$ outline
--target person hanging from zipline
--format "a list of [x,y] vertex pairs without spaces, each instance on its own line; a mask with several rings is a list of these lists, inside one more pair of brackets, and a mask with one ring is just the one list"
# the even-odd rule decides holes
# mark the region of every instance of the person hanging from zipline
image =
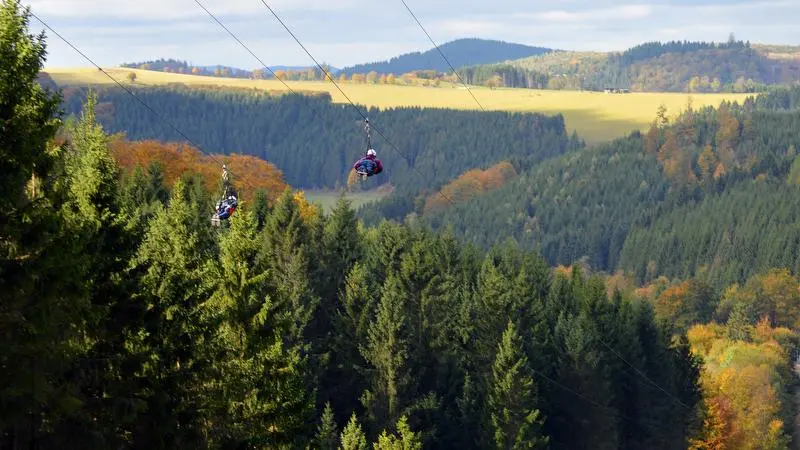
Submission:
[[231,188],[229,172],[227,166],[223,164],[223,172],[222,176],[223,184],[223,194],[221,199],[217,202],[214,216],[212,218],[212,224],[218,226],[220,225],[220,221],[229,219],[235,211],[235,210],[238,205],[238,201],[235,195],[231,192]]
[[364,180],[371,176],[379,174],[384,170],[381,161],[377,157],[375,150],[370,148],[363,157],[354,163],[353,168],[361,177]]
[[371,145],[369,120],[365,119],[365,131],[367,139],[367,150],[364,157],[361,158],[354,163],[353,168],[361,178],[362,181],[367,179],[368,177],[379,174],[384,170],[381,161],[377,157],[376,152]]

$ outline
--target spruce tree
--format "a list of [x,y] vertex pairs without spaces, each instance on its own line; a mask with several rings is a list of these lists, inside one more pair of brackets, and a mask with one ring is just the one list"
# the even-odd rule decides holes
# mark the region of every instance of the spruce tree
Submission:
[[14,0],[3,0],[0,6],[0,175],[0,290],[2,297],[0,305],[0,395],[0,447],[19,448],[38,445],[44,421],[51,425],[74,413],[80,405],[70,390],[60,385],[73,358],[86,350],[78,341],[85,330],[82,318],[89,309],[86,301],[81,246],[58,212],[65,193],[54,181],[59,175],[61,152],[50,143],[60,123],[59,96],[43,90],[37,82],[46,54],[44,34],[34,36],[29,33],[30,12]]
[[367,444],[366,438],[356,417],[355,413],[353,413],[348,423],[341,434],[341,445],[340,449],[345,450],[366,450],[369,448]]
[[362,397],[362,402],[367,409],[372,431],[381,430],[398,418],[401,410],[406,406],[408,385],[411,380],[407,364],[408,354],[407,318],[404,311],[405,300],[398,289],[398,281],[393,275],[385,283],[382,297],[378,305],[376,317],[369,327],[367,345],[361,349],[363,356],[370,365],[368,378],[370,387]]
[[132,269],[142,272],[141,287],[136,299],[146,306],[142,330],[131,332],[129,345],[138,350],[142,363],[139,371],[141,395],[147,403],[147,413],[137,428],[134,444],[150,446],[199,446],[204,440],[204,423],[214,411],[207,405],[214,400],[204,395],[211,372],[209,344],[219,325],[219,315],[210,310],[207,302],[211,296],[214,282],[211,261],[213,246],[206,221],[200,222],[197,216],[198,206],[185,184],[179,180],[173,191],[168,208],[160,211],[152,221],[144,240],[132,262]]
[[531,376],[527,358],[524,353],[521,339],[513,323],[509,321],[498,348],[493,370],[493,382],[488,398],[488,410],[494,434],[495,449],[545,448],[549,439],[542,432],[544,418],[537,408],[538,395],[536,386]]
[[317,430],[316,439],[317,448],[321,450],[338,450],[339,436],[333,412],[330,403],[327,402],[321,418],[321,422]]

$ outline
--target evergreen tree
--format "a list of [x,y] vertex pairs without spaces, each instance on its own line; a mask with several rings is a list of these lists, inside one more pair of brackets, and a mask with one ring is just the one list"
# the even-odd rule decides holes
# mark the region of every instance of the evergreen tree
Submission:
[[[214,278],[217,282],[217,289],[212,304],[224,315],[225,321],[210,343],[215,350],[217,365],[215,378],[222,382],[214,384],[214,397],[220,401],[214,439],[229,445],[294,445],[310,437],[311,431],[307,425],[314,413],[314,389],[308,389],[308,360],[303,355],[300,347],[283,341],[295,325],[290,302],[270,287],[268,271],[256,263],[261,247],[262,236],[257,230],[255,213],[245,208],[230,219],[230,228],[221,235],[219,263]],[[231,404],[240,406],[231,409]]]
[[168,208],[159,212],[153,220],[142,244],[132,262],[132,269],[143,271],[141,291],[135,298],[146,305],[143,329],[131,331],[129,344],[138,350],[142,363],[139,373],[141,389],[140,395],[147,402],[147,414],[142,416],[134,440],[134,444],[154,447],[183,445],[200,446],[203,440],[205,422],[213,416],[214,410],[209,405],[213,400],[203,395],[212,374],[208,343],[219,325],[219,316],[209,309],[207,302],[211,296],[214,278],[210,263],[213,244],[207,231],[207,221],[198,221],[197,215],[198,207],[184,182],[179,181],[174,188]]
[[59,96],[45,91],[36,81],[43,67],[46,51],[44,35],[34,36],[29,33],[30,12],[14,0],[3,0],[0,8],[0,147],[0,290],[3,294],[0,306],[0,397],[0,447],[19,448],[39,445],[44,423],[55,424],[79,410],[80,402],[69,387],[63,385],[65,370],[74,358],[86,351],[79,339],[85,331],[83,318],[89,306],[85,299],[81,245],[57,212],[66,193],[53,180],[59,176],[61,151],[50,144],[60,121],[58,110]]
[[362,396],[362,402],[367,409],[372,430],[381,430],[398,418],[401,410],[408,404],[407,391],[410,380],[407,364],[408,352],[407,319],[404,312],[405,300],[398,291],[398,279],[391,275],[386,281],[375,319],[370,325],[368,331],[368,343],[361,351],[364,357],[370,363],[369,388]]
[[397,430],[397,434],[389,435],[385,429],[378,438],[378,441],[372,446],[376,450],[422,450],[423,446],[419,434],[412,431],[408,425],[406,416],[402,416],[398,421],[396,425]]
[[488,410],[494,433],[495,448],[501,449],[545,448],[549,439],[542,434],[543,417],[537,408],[537,389],[531,376],[527,358],[524,354],[521,338],[510,320],[499,345],[493,371],[493,381],[488,400]]
[[321,422],[317,430],[316,439],[317,446],[321,450],[337,450],[339,443],[339,436],[332,408],[327,402],[321,418]]
[[367,450],[368,448],[367,442],[364,434],[357,420],[355,413],[353,413],[348,423],[341,434],[341,450]]

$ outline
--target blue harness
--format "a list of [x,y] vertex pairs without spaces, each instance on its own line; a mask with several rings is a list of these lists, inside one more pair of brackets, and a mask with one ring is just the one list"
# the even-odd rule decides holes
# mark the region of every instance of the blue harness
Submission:
[[366,158],[360,162],[359,166],[361,169],[361,171],[363,171],[370,175],[372,175],[377,167],[377,163],[374,161]]

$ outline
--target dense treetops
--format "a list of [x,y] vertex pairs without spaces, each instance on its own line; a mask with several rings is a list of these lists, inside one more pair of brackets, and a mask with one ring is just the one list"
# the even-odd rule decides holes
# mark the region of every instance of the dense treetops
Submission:
[[[500,188],[476,196],[466,202],[421,216],[434,227],[452,227],[455,233],[483,246],[495,244],[512,235],[523,248],[539,249],[551,264],[567,264],[585,257],[591,267],[614,272],[618,267],[632,272],[641,283],[661,275],[685,277],[703,273],[717,287],[739,281],[748,275],[777,265],[798,269],[795,224],[800,211],[791,201],[798,196],[796,150],[800,144],[800,115],[795,111],[775,111],[763,109],[757,105],[777,105],[797,88],[768,94],[767,98],[741,106],[724,104],[720,108],[688,111],[671,123],[663,113],[647,134],[636,133],[586,152],[571,153],[533,166]],[[423,212],[420,205],[391,198],[363,210],[363,216],[371,221],[390,205],[405,205],[405,211]]]
[[607,53],[555,52],[498,64],[480,65],[462,69],[464,76],[474,84],[490,84],[512,87],[601,90],[606,89],[629,89],[634,91],[701,92],[752,92],[763,89],[766,85],[795,83],[800,81],[800,69],[796,59],[772,57],[768,51],[755,49],[749,44],[732,38],[728,43],[718,43],[678,41],[644,43],[620,53]]
[[[790,442],[793,410],[791,362],[800,341],[795,329],[800,323],[800,280],[787,269],[762,270],[715,290],[722,278],[652,279],[645,287],[623,272],[607,278],[580,264],[550,269],[545,259],[509,241],[482,249],[419,225],[386,222],[364,228],[343,198],[327,217],[287,188],[271,202],[262,190],[219,229],[208,224],[215,195],[206,188],[204,162],[192,149],[165,146],[174,166],[148,163],[163,151],[151,142],[124,142],[104,131],[99,116],[114,111],[89,94],[75,123],[62,126],[58,100],[35,82],[45,57],[44,41],[27,33],[27,16],[14,0],[4,0],[0,9],[0,55],[0,96],[0,161],[2,165],[0,223],[0,333],[0,446],[4,448],[319,448],[323,449],[522,448],[673,449],[746,448],[781,449]],[[500,192],[508,195],[495,203],[520,201],[506,190],[515,185],[535,199],[523,213],[540,215],[542,202],[573,210],[556,225],[568,231],[573,249],[600,218],[613,233],[655,221],[683,207],[711,204],[707,200],[757,186],[795,186],[800,174],[796,161],[797,111],[760,110],[754,102],[686,113],[673,124],[662,114],[647,135],[636,134],[590,152],[573,152],[543,164],[531,155],[470,172],[442,189],[455,195],[466,181],[465,209]],[[769,225],[735,217],[725,225],[735,232],[759,228],[774,242]],[[636,196],[612,188],[626,185],[622,175],[642,183]],[[558,216],[555,207],[529,230]],[[657,204],[655,210],[637,210],[645,198]],[[659,238],[667,249],[685,237],[671,240]]]
[[[259,91],[189,89],[180,87],[138,88],[137,95],[166,117],[205,152],[252,155],[267,160],[283,172],[287,183],[300,188],[333,188],[345,185],[354,161],[365,154],[366,144],[360,117],[349,107],[332,104],[329,97],[309,97],[302,95],[275,96]],[[389,138],[389,143],[373,130],[373,143],[386,170],[369,182],[371,186],[388,183],[400,187],[437,189],[462,173],[477,166],[487,166],[514,157],[529,157],[539,160],[562,153],[567,143],[563,117],[520,113],[460,111],[441,109],[399,108],[385,110],[371,109],[367,112],[374,126]],[[151,139],[182,142],[183,137],[121,89],[108,89],[98,92],[98,119],[109,132],[124,132],[130,140]],[[71,88],[64,107],[68,113],[79,114],[85,94],[84,90]]]

